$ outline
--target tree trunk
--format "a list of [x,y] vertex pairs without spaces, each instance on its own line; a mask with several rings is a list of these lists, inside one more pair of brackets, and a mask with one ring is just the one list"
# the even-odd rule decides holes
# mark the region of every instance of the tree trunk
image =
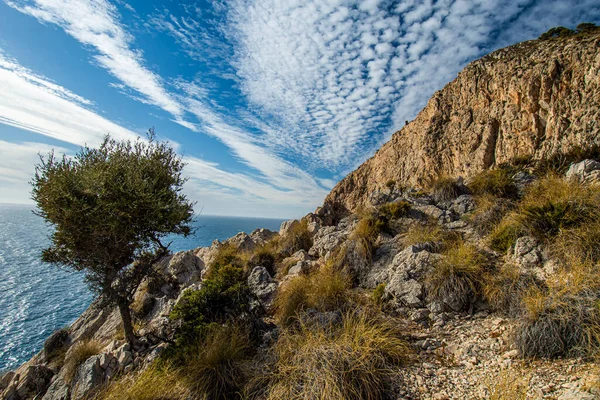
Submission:
[[136,337],[134,333],[130,311],[128,301],[124,298],[118,298],[117,303],[122,319],[125,337],[128,342],[132,347],[136,341]]

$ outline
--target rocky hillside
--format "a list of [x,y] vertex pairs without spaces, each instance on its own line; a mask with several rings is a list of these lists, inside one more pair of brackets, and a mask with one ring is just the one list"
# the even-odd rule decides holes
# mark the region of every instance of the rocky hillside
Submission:
[[372,400],[399,399],[592,400],[600,397],[600,178],[600,151],[593,145],[600,136],[598,98],[600,71],[600,35],[592,33],[573,37],[530,42],[504,49],[472,64],[432,100],[418,118],[401,131],[373,157],[334,189],[323,207],[299,220],[284,221],[279,232],[259,230],[163,258],[135,292],[131,306],[138,341],[126,343],[117,308],[104,307],[100,298],[71,326],[53,333],[37,356],[0,379],[0,399],[84,400],[297,399]]
[[324,202],[327,208],[342,211],[354,211],[368,202],[368,194],[384,189],[387,182],[394,181],[400,185],[421,187],[437,176],[469,177],[485,169],[505,163],[519,157],[530,157],[537,160],[546,159],[554,154],[567,152],[578,146],[587,147],[600,142],[600,32],[564,38],[524,42],[494,52],[470,64],[451,82],[435,94],[415,119],[400,130],[370,159],[336,185]]

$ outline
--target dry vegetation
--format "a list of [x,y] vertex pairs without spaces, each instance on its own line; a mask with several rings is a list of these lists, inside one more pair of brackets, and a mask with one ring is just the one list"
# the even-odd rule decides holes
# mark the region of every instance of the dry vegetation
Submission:
[[70,348],[65,357],[64,372],[65,370],[65,379],[67,382],[71,382],[75,376],[80,365],[81,365],[89,358],[100,353],[102,347],[101,343],[95,340],[81,340]]

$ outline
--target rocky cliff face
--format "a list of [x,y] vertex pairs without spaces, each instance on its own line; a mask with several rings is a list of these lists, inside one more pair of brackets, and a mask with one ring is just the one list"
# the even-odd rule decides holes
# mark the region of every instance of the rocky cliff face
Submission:
[[384,188],[387,181],[393,180],[402,185],[423,186],[431,179],[441,175],[468,177],[483,170],[512,160],[516,157],[529,156],[538,160],[582,146],[600,142],[600,32],[566,38],[525,42],[496,51],[468,65],[455,79],[434,95],[416,119],[402,128],[370,159],[336,185],[325,201],[325,206],[337,211],[355,211],[367,202],[369,194]]

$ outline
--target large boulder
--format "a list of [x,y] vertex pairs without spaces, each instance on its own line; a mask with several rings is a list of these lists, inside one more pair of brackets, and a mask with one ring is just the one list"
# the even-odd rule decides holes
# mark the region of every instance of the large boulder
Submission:
[[43,365],[29,365],[23,373],[15,377],[13,384],[15,385],[13,394],[15,399],[26,399],[33,398],[36,396],[43,396],[49,386],[54,373],[51,369]]
[[566,178],[577,180],[583,182],[596,182],[600,181],[600,162],[591,159],[587,159],[580,162],[572,164],[569,168],[566,173]]
[[541,243],[536,238],[529,236],[524,236],[517,239],[513,247],[511,256],[516,265],[525,270],[540,266],[543,260],[542,256]]
[[292,220],[284,221],[281,225],[280,227],[279,234],[282,238],[286,236],[294,229],[300,224],[300,221],[294,219]]
[[70,390],[69,386],[61,376],[55,376],[47,390],[42,400],[70,400]]
[[262,228],[261,229],[257,229],[255,230],[249,235],[253,242],[257,245],[264,245],[278,235],[279,234],[268,229]]
[[240,232],[224,242],[230,244],[236,248],[243,251],[249,251],[253,250],[256,246],[255,242],[249,235],[244,232]]
[[339,247],[348,237],[348,232],[340,230],[335,226],[326,226],[318,230],[313,239],[313,246],[309,249],[308,254],[313,257],[325,258],[328,259],[331,255],[332,251]]
[[96,355],[87,359],[77,370],[73,383],[72,396],[71,395],[72,400],[80,400],[89,398],[95,390],[97,390],[104,381],[104,371],[101,367],[101,355]]
[[169,262],[167,271],[171,277],[184,287],[199,280],[201,276],[202,271],[205,267],[204,262],[191,251],[185,251],[183,252],[178,252],[172,256]]

